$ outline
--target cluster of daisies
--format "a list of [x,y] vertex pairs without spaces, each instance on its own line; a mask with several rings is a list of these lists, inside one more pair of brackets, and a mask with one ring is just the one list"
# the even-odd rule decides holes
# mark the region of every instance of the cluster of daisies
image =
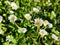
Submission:
[[[54,25],[47,20],[43,20],[42,18],[37,18],[35,19],[34,20],[34,25],[38,28],[39,28],[39,32],[40,36],[43,37],[46,35],[48,35],[48,33],[45,29],[47,26],[50,28],[54,27],[52,26]],[[12,10],[10,12],[10,17],[9,15],[8,19],[11,23],[15,23],[15,21],[16,21],[18,17],[17,18],[14,14],[14,11],[12,11],[13,10],[17,10],[19,8],[16,4],[15,2],[8,2],[7,0],[7,2],[10,6],[12,9]],[[28,21],[32,19],[32,16],[28,13],[24,15],[25,19],[28,20]],[[21,33],[26,33],[27,31],[27,29],[23,27],[24,28],[19,28],[18,32]],[[57,38],[59,37],[54,34],[53,33],[51,37],[55,40],[58,41],[59,39]],[[10,40],[11,36],[9,34],[6,38],[6,41],[12,41]],[[33,8],[33,12],[39,12],[39,8]],[[0,24],[3,20],[3,17],[1,15],[0,18]],[[0,28],[0,34],[4,33],[3,32],[2,28],[1,30]],[[41,26],[46,27],[43,29],[40,28]]]

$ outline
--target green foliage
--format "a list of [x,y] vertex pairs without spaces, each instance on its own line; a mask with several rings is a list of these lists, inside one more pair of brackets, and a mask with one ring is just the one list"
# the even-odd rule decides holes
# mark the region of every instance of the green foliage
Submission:
[[[7,2],[7,0],[2,0],[0,0],[0,16],[4,17],[3,18],[3,20],[0,24],[0,29],[4,30],[3,31],[1,35],[0,33],[0,45],[60,45],[60,0],[50,0],[50,2],[47,1],[49,0],[8,0],[9,1],[9,2]],[[34,24],[35,23],[34,20],[35,19],[37,18],[42,18],[43,20],[47,20],[54,25],[53,26],[52,28],[47,28],[43,26],[42,28],[42,26],[38,29]],[[7,18],[12,14],[10,12],[11,10],[14,11],[14,15],[18,18],[17,19],[14,23],[10,22],[11,21]],[[42,38],[41,37],[39,34],[38,30],[39,32],[39,29],[44,29],[46,28],[46,30],[48,33],[48,35],[47,35]],[[17,10],[13,10],[8,3],[10,2],[11,2],[15,2],[18,7],[18,9]],[[56,41],[52,39],[51,34],[53,34],[57,35],[57,36],[59,39],[59,41]],[[17,32],[21,29],[19,28],[23,28],[23,27],[27,29],[26,33],[21,33]],[[29,13],[31,16],[31,20],[29,20],[25,19],[24,15]],[[35,7],[39,9],[39,12],[33,12],[33,8],[35,8]],[[6,41],[6,37],[7,37],[9,34],[10,38],[9,37],[10,41]]]

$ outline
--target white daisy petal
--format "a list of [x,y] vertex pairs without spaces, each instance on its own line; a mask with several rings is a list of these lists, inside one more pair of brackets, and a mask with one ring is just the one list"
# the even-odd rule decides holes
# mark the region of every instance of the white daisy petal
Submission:
[[2,28],[1,30],[0,28],[0,34],[4,33],[3,32]]
[[1,15],[0,18],[0,24],[3,20],[3,17]]
[[13,14],[15,12],[11,10],[10,13],[11,14]]
[[52,28],[54,26],[50,23],[48,24],[49,28]]

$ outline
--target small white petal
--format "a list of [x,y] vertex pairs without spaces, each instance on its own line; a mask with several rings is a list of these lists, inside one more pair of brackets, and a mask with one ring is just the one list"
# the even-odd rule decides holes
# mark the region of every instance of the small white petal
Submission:
[[50,2],[50,0],[47,1]]
[[1,15],[0,18],[0,24],[3,20],[3,17]]
[[10,13],[11,14],[13,14],[15,12],[11,10]]
[[0,29],[0,34],[4,33],[2,32],[4,31]]
[[54,34],[52,34],[52,38],[57,41],[58,41],[58,37]]
[[48,24],[49,28],[52,28],[54,26],[50,23]]
[[37,8],[33,8],[33,12],[39,12],[39,9]]

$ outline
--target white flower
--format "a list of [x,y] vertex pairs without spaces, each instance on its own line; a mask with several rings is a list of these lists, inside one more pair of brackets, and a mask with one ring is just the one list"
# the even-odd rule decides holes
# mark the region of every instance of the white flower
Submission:
[[42,37],[46,36],[44,35],[48,35],[48,34],[44,29],[40,29],[39,33],[41,36]]
[[15,12],[11,10],[10,13],[11,14],[13,14]]
[[18,7],[15,2],[11,2],[10,5],[11,6],[13,10],[17,10],[18,8]]
[[37,8],[33,8],[33,12],[39,12],[39,9]]
[[0,34],[4,33],[2,32],[4,31],[0,29]]
[[10,41],[9,42],[13,40],[15,38],[11,35],[7,35],[9,36],[6,36],[6,41]]
[[0,24],[3,20],[3,17],[1,15],[0,18]]
[[21,33],[19,32],[23,33],[26,33],[27,29],[25,28],[19,28],[21,29],[17,32]]
[[10,42],[11,40],[10,39],[10,35],[9,35],[5,38],[7,39],[5,40]]
[[43,22],[43,20],[38,18],[33,20],[35,20],[35,26],[39,27],[42,26]]
[[54,34],[52,34],[52,38],[57,41],[58,41],[58,37]]
[[50,2],[50,0],[47,1]]
[[50,23],[48,24],[49,28],[52,28],[54,26]]
[[7,18],[9,18],[10,22],[14,22],[18,19],[17,18],[15,15],[11,15]]
[[46,20],[43,22],[44,26],[46,26],[50,23]]
[[30,14],[25,14],[24,17],[28,20],[32,19],[31,18]]

